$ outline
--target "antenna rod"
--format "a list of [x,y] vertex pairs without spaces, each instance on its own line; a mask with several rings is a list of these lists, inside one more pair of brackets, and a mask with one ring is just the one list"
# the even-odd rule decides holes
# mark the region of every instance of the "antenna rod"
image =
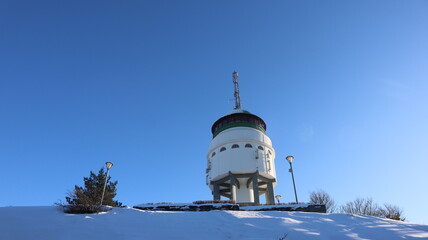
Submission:
[[234,109],[241,109],[240,100],[239,90],[238,79],[238,74],[239,73],[235,72],[234,71],[232,75],[235,88],[234,97],[235,95],[235,105]]

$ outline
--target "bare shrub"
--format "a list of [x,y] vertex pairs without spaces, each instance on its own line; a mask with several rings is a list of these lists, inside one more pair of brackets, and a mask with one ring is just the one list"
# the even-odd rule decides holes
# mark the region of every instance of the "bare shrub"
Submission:
[[343,213],[354,214],[358,214],[372,216],[382,217],[395,220],[399,220],[404,221],[403,212],[400,208],[395,205],[385,204],[381,206],[373,202],[372,198],[358,198],[353,201],[349,202],[342,206],[341,205],[340,211]]
[[353,214],[357,214],[373,216],[381,216],[381,210],[379,206],[375,203],[373,201],[371,198],[357,198],[353,201],[351,201],[340,207],[340,212],[344,213]]
[[326,206],[326,209],[327,213],[332,213],[336,211],[336,204],[334,200],[332,199],[328,193],[322,190],[318,190],[310,193],[310,204],[321,204]]
[[396,220],[405,221],[405,217],[403,217],[403,210],[397,206],[389,204],[384,204],[383,208],[381,210],[383,218],[384,217],[390,219]]

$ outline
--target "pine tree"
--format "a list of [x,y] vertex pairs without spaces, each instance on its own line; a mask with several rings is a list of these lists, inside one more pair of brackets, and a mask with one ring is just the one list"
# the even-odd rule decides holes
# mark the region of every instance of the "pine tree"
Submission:
[[[105,168],[101,168],[97,176],[92,170],[89,177],[84,177],[84,187],[79,186],[75,184],[74,190],[68,193],[66,200],[69,205],[65,207],[65,212],[72,213],[93,213],[100,212],[102,209],[100,203],[106,176],[104,169]],[[123,204],[113,199],[116,195],[116,186],[118,183],[118,181],[110,182],[111,177],[108,176],[106,188],[103,201],[103,205],[106,205],[114,207],[119,207]]]

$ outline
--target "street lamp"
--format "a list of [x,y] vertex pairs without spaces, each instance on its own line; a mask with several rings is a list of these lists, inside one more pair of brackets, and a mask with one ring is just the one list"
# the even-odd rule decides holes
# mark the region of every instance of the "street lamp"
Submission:
[[280,203],[280,201],[281,195],[276,195],[275,198],[277,199],[278,203],[279,205]]
[[107,169],[105,181],[104,185],[101,199],[100,206],[102,206],[104,196],[107,182],[108,178],[109,171],[110,169],[113,165],[113,163],[111,162],[107,162],[105,163],[107,168]]
[[292,162],[294,159],[294,157],[292,156],[288,156],[287,155],[286,160],[289,162],[290,166],[289,172],[291,172],[292,176],[293,183],[295,195],[296,204],[298,204],[297,192],[296,189],[294,177],[294,174],[292,166]]

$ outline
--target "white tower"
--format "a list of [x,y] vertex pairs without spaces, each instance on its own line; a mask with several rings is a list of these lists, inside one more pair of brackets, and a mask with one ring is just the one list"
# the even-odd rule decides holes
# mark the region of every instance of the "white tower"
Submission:
[[245,110],[241,109],[240,104],[238,81],[238,75],[236,71],[233,74],[233,81],[235,85],[235,107],[231,112],[217,120],[212,127],[213,138],[209,146],[209,150],[207,157],[206,181],[213,194],[214,200],[220,200],[221,196],[227,197],[239,203],[260,203],[259,195],[266,194],[266,204],[274,204],[274,194],[273,189],[276,185],[276,175],[274,162],[275,154],[270,138],[266,134],[266,124],[261,118]]

